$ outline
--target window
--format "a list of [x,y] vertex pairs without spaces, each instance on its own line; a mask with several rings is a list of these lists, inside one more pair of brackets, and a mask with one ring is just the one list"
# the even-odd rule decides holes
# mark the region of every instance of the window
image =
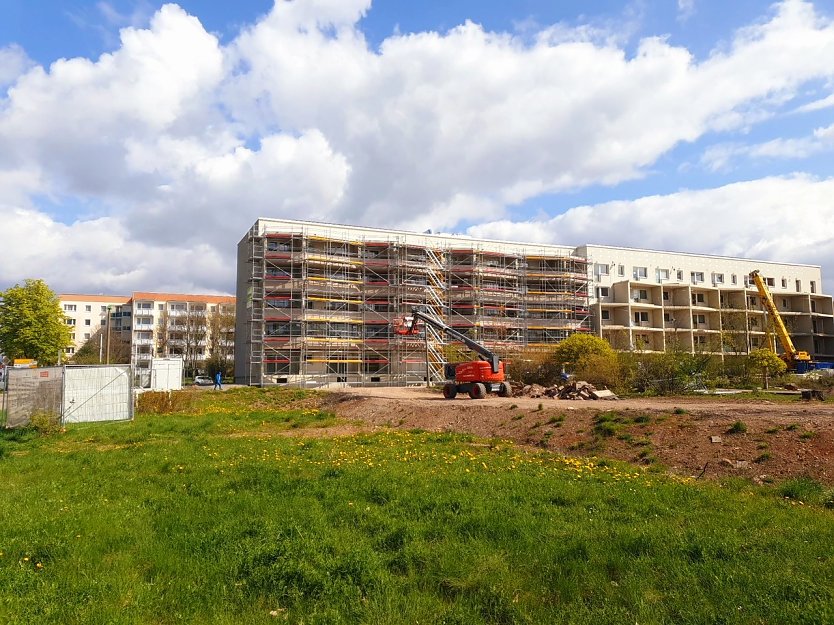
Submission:
[[670,273],[669,269],[658,269],[657,272],[657,281],[659,282],[665,280],[669,280],[670,274]]
[[775,278],[771,278],[767,277],[765,278],[764,278],[766,283],[768,287],[775,287]]
[[647,267],[639,267],[635,266],[633,269],[633,276],[635,280],[647,279]]
[[639,299],[644,300],[648,299],[648,295],[647,290],[643,289],[640,289],[638,293],[639,297]]
[[759,323],[757,318],[751,317],[749,320],[749,328],[758,327]]
[[66,325],[70,326],[74,326],[76,325],[76,321],[75,319],[67,318],[66,321]]
[[782,306],[783,310],[788,311],[790,310],[788,305],[788,301],[786,298],[782,298]]
[[92,306],[90,305],[85,305],[85,311],[87,312],[91,312],[92,308]]
[[90,326],[91,324],[91,320],[89,319],[85,319],[85,326]]
[[635,311],[634,314],[634,319],[635,323],[648,323],[649,319],[648,312],[642,311]]
[[[71,355],[74,354],[75,350],[73,347],[70,347],[66,349],[66,353]],[[74,341],[74,336],[73,339]]]
[[684,277],[684,273],[683,270],[677,270],[676,275],[677,282],[678,281],[683,281]]
[[814,281],[810,281],[810,292],[813,293],[811,294],[816,293],[816,282]]
[[784,289],[788,288],[787,287],[787,280],[786,278],[782,278],[781,281],[781,287]]
[[752,296],[748,297],[748,302],[750,307],[755,307],[757,304],[757,299],[755,296]]
[[609,288],[607,287],[598,287],[598,297],[602,298],[604,297],[608,297],[609,295]]
[[691,282],[694,284],[699,283],[703,283],[704,281],[704,273],[702,272],[691,272]]
[[705,303],[705,297],[704,293],[693,293],[692,296],[692,305],[699,305]]
[[731,274],[731,283],[734,285],[738,284],[737,283],[737,275],[735,274]]
[[705,336],[699,335],[694,337],[694,342],[696,346],[705,346],[707,343],[707,337]]
[[796,292],[801,292],[801,280],[796,280],[795,283],[795,288]]
[[606,264],[595,263],[594,268],[594,273],[598,276],[609,276],[609,266]]
[[84,339],[90,339],[91,335],[90,333],[84,333]]
[[69,312],[75,312],[76,310],[76,305],[72,304],[64,304],[63,309],[64,307],[64,311]]
[[164,304],[158,304],[158,310],[160,311],[164,311]]
[[722,273],[713,273],[712,276],[712,280],[713,284],[724,284],[724,274]]
[[671,323],[673,320],[671,316],[671,313],[667,312],[665,312],[663,316],[665,324],[666,323]]
[[815,301],[811,301],[811,312],[816,312],[816,303]]
[[610,311],[608,310],[602,310],[601,313],[601,319],[604,320],[609,320],[610,318]]
[[106,312],[107,311],[107,307],[103,305],[100,308],[102,313]]
[[669,301],[670,299],[670,293],[667,291],[663,291],[662,296],[664,301]]
[[693,322],[693,325],[702,325],[706,323],[705,315],[701,314],[693,314],[692,318]]
[[623,265],[618,265],[618,275],[622,277],[623,276],[625,275],[625,266]]

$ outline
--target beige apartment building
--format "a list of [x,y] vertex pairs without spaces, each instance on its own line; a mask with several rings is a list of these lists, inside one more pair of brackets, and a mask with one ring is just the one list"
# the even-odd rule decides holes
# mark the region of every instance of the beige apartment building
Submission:
[[231,296],[170,293],[134,292],[129,302],[114,313],[112,329],[130,337],[132,361],[136,369],[148,368],[152,358],[169,357],[181,357],[185,362],[186,370],[198,368],[201,363],[215,353],[230,361],[234,350],[234,331],[235,297]]
[[235,297],[227,296],[174,293],[135,292],[129,296],[118,296],[63,294],[59,298],[74,344],[65,351],[69,356],[95,335],[96,331],[107,326],[109,310],[110,340],[120,339],[129,343],[131,363],[138,369],[148,368],[152,358],[181,357],[185,362],[186,369],[195,369],[214,352],[230,362],[234,351],[234,329]]
[[88,294],[59,294],[59,301],[64,314],[66,323],[70,328],[72,345],[65,350],[65,354],[71,356],[79,348],[94,336],[97,331],[106,324],[108,307],[113,310],[122,306],[130,300],[129,296],[92,295]]
[[822,276],[819,266],[704,255],[591,245],[577,247],[577,253],[588,259],[594,285],[592,311],[596,333],[610,342],[615,348],[648,351],[664,351],[671,348],[717,354],[742,354],[767,344],[768,322],[759,293],[749,277],[752,271],[759,270],[798,350],[806,351],[819,360],[834,360],[834,313],[831,295],[821,294]]
[[764,275],[797,346],[819,360],[834,360],[834,313],[831,296],[821,294],[821,268],[817,266],[593,245],[574,247],[476,239],[465,236],[411,232],[279,219],[258,219],[238,245],[235,379],[242,384],[402,384],[443,379],[443,367],[456,347],[441,333],[427,331],[428,340],[393,333],[393,324],[419,305],[452,327],[502,354],[550,346],[579,331],[605,337],[617,349],[663,351],[672,348],[722,355],[745,352],[765,344],[768,323],[755,287],[749,283],[749,273],[757,268]]

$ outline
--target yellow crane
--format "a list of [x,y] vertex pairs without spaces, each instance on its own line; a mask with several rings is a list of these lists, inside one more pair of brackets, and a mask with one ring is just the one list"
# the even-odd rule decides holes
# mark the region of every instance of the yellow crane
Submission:
[[791,370],[799,369],[803,370],[807,369],[811,362],[811,358],[808,352],[800,351],[796,349],[768,288],[760,274],[759,270],[754,270],[750,275],[758,291],[764,305],[773,323],[775,331],[784,352],[781,356]]

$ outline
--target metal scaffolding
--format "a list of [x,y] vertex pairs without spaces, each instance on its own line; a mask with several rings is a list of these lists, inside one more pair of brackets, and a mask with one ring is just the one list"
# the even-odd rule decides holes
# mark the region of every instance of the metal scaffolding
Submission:
[[248,307],[239,307],[249,326],[248,366],[249,384],[384,384],[399,385],[442,381],[445,364],[455,350],[446,337],[428,328],[425,336],[399,336],[392,331],[392,323],[420,307],[491,348],[504,351],[551,345],[572,333],[591,331],[588,297],[588,262],[584,259],[543,249],[535,254],[496,251],[486,242],[473,241],[467,247],[418,244],[406,234],[370,234],[360,240],[345,240],[342,230],[317,227],[313,233],[302,224],[275,231],[263,230],[256,223],[247,236]]

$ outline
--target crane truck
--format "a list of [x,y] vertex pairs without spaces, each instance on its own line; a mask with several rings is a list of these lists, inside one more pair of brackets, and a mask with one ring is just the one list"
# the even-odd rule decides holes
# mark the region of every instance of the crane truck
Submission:
[[806,371],[812,366],[810,354],[796,349],[768,288],[764,280],[761,276],[759,270],[755,270],[749,274],[759,293],[765,308],[772,319],[776,334],[783,350],[782,358],[786,363],[789,370],[796,371],[801,373]]
[[417,322],[421,321],[440,330],[452,338],[462,342],[471,350],[479,354],[479,360],[465,362],[454,365],[454,379],[446,382],[443,388],[443,394],[446,399],[453,399],[460,393],[467,393],[471,399],[482,399],[489,393],[495,393],[503,398],[511,395],[510,385],[506,381],[504,364],[497,355],[479,343],[444,323],[438,318],[415,307],[410,316],[405,317],[393,326],[398,335],[415,335],[419,333]]

